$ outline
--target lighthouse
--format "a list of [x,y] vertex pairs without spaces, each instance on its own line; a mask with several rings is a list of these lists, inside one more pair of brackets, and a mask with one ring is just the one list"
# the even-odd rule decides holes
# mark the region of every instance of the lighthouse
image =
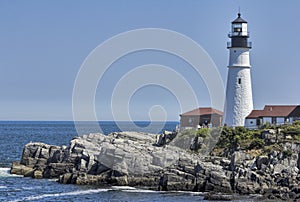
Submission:
[[227,36],[232,40],[226,44],[229,51],[229,59],[228,72],[226,94],[226,98],[224,110],[224,116],[223,123],[229,126],[235,127],[236,126],[244,126],[245,122],[245,119],[253,109],[253,103],[251,81],[251,75],[250,71],[251,67],[250,62],[250,56],[251,42],[248,41],[249,37],[249,33],[247,29],[247,22],[241,18],[241,14],[238,12],[238,17],[232,22],[231,31]]

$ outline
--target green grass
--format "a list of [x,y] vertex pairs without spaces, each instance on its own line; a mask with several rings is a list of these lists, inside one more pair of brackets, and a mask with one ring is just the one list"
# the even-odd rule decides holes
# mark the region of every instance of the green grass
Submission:
[[[233,128],[224,126],[223,128],[214,128],[212,129],[204,128],[196,130],[184,130],[178,135],[182,137],[181,141],[188,137],[200,137],[204,139],[204,143],[199,151],[207,151],[212,149],[213,146],[216,153],[228,154],[232,153],[238,149],[247,150],[259,150],[264,153],[268,154],[274,151],[283,151],[285,156],[291,156],[291,151],[286,150],[284,151],[281,145],[287,141],[284,137],[290,135],[293,139],[290,141],[300,143],[300,121],[297,121],[293,124],[288,124],[280,126],[276,126],[267,124],[261,129],[255,130],[250,130],[244,127],[237,127]],[[279,137],[277,142],[273,143],[266,142],[262,137],[261,133],[267,129],[273,129],[277,132],[276,136]]]

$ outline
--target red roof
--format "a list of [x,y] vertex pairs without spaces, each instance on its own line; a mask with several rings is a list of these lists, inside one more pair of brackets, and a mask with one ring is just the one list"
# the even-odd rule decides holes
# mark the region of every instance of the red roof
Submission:
[[252,110],[252,112],[245,118],[257,118],[261,116],[263,110]]
[[217,114],[222,116],[223,114],[223,112],[213,108],[209,107],[203,107],[201,108],[202,107],[195,109],[191,111],[189,111],[180,115],[181,116],[196,116]]
[[[300,106],[296,105],[266,105],[263,110],[254,110],[245,118],[249,118],[268,117],[287,117],[292,115],[292,111],[294,115],[292,116],[295,116],[295,111],[299,111],[300,110],[295,110]],[[300,116],[300,114],[296,115],[299,116]]]

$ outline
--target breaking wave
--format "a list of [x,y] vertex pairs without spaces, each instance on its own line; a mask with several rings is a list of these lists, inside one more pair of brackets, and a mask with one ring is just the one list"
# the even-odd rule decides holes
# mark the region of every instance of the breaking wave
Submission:
[[7,177],[12,176],[9,171],[10,171],[10,168],[0,168],[0,177]]
[[86,190],[70,192],[61,193],[45,194],[40,195],[36,196],[30,196],[15,200],[9,202],[16,202],[30,200],[38,200],[46,198],[56,197],[67,196],[73,196],[80,195],[93,194],[102,192],[106,192],[111,190],[113,189],[89,189],[91,190]]
[[20,175],[10,174],[10,168],[0,168],[0,177],[24,177]]

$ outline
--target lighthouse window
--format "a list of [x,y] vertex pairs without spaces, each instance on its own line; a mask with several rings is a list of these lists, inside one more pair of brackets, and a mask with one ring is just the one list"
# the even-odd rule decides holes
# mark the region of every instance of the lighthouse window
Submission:
[[234,32],[241,32],[241,28],[234,28]]
[[241,78],[238,78],[238,84],[241,84]]

